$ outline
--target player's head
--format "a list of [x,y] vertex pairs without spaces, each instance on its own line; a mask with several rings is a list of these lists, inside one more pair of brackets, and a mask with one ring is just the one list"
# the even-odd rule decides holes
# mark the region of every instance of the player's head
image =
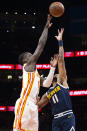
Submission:
[[18,59],[19,63],[19,64],[23,65],[23,64],[27,63],[27,62],[30,58],[32,55],[32,54],[28,52],[23,52],[25,53],[20,54]]

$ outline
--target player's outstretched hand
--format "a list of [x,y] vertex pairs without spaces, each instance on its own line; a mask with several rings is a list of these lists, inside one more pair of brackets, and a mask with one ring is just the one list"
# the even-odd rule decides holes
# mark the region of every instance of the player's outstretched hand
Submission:
[[51,57],[50,64],[52,67],[56,67],[56,66],[58,62],[58,54],[54,54],[54,57]]
[[58,35],[54,37],[59,41],[62,40],[63,35],[64,31],[64,28],[61,28],[61,30],[58,29]]
[[52,18],[53,17],[49,14],[48,13],[47,20],[46,27],[49,28],[52,26],[51,20]]

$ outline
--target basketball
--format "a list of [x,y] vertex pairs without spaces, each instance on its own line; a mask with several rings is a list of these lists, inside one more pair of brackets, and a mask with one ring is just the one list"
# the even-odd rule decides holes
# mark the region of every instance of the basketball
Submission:
[[49,9],[50,14],[54,17],[59,17],[63,15],[64,11],[64,5],[60,2],[54,2],[50,4]]

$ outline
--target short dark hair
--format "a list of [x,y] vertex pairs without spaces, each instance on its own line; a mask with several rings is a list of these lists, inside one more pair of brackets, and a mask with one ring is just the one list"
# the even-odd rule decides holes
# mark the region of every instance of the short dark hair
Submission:
[[25,55],[29,52],[23,52],[25,53],[21,53],[18,58],[18,60],[19,64],[23,65],[24,64],[23,59],[27,56]]

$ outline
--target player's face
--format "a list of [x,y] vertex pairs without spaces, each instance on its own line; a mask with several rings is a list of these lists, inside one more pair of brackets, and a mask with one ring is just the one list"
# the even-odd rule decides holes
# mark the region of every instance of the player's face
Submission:
[[26,62],[27,64],[27,60],[28,62],[31,57],[33,55],[30,53],[26,53],[23,60],[25,64]]
[[33,55],[31,53],[27,53],[26,56],[27,60],[28,59]]

